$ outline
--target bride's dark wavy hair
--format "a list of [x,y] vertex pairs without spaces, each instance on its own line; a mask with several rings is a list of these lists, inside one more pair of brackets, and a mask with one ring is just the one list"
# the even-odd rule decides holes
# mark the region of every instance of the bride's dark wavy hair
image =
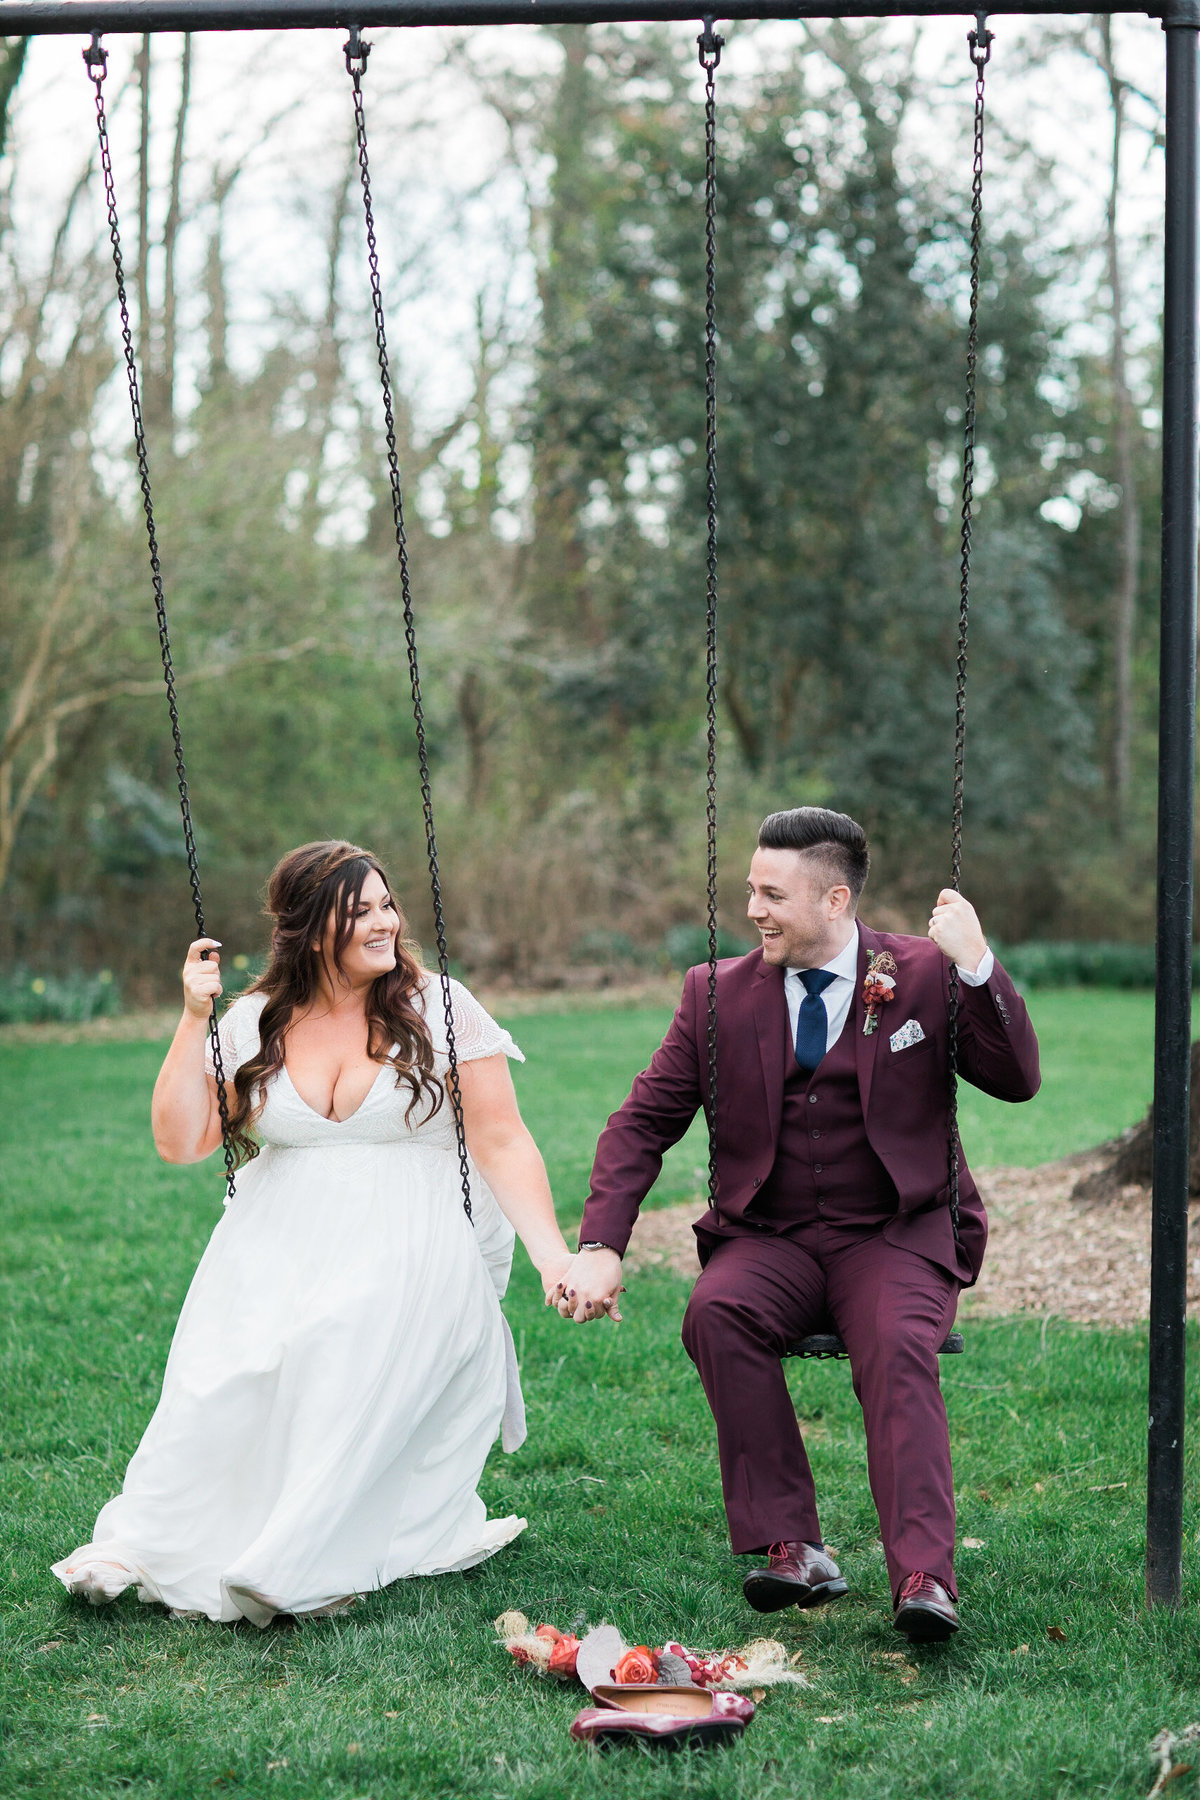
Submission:
[[[246,991],[267,996],[259,1021],[260,1049],[235,1073],[229,1126],[239,1166],[259,1153],[252,1129],[264,1103],[266,1084],[284,1065],[284,1035],[295,1014],[309,1005],[317,993],[322,943],[330,915],[336,919],[331,962],[338,973],[344,973],[342,956],[353,935],[362,886],[371,871],[379,875],[392,894],[391,883],[376,857],[361,847],[337,840],[308,843],[290,852],[277,864],[268,882],[265,913],[273,922],[268,968]],[[433,1046],[426,1022],[413,998],[425,975],[417,956],[402,942],[407,924],[397,904],[396,967],[374,980],[367,998],[368,1054],[373,1061],[395,1068],[398,1085],[405,1081],[412,1091],[407,1118],[424,1095],[432,1118],[444,1100],[444,1086],[434,1074]]]

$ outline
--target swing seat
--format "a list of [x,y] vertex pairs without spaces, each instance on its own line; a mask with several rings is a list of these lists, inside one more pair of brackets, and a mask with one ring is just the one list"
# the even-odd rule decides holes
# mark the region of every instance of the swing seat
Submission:
[[[784,1352],[784,1358],[799,1357],[845,1359],[848,1355],[846,1346],[838,1335],[831,1333],[819,1333],[809,1335],[788,1346]],[[962,1354],[964,1350],[964,1341],[962,1333],[956,1331],[950,1333],[939,1347],[938,1355],[953,1355]]]

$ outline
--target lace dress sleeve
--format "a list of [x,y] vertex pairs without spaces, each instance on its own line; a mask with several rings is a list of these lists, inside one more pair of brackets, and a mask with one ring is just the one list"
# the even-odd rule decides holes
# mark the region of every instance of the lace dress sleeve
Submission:
[[[253,1055],[259,1044],[258,1022],[265,1002],[265,996],[245,995],[234,1000],[219,1022],[219,1031],[224,1075],[227,1081],[231,1080],[238,1067]],[[215,1076],[211,1036],[205,1040],[205,1071],[210,1076]]]
[[[457,1058],[461,1063],[502,1054],[521,1063],[526,1059],[510,1034],[491,1017],[477,999],[457,980],[450,978],[452,1018]],[[427,977],[424,993],[425,1014],[436,1057],[444,1061],[448,1058],[442,978],[435,972]]]

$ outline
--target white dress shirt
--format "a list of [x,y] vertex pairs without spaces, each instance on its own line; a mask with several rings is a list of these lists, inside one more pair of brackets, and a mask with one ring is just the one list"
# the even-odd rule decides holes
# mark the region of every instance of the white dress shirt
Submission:
[[[826,1052],[837,1042],[845,1026],[856,990],[860,938],[857,929],[841,952],[821,967],[834,975],[834,979],[822,993],[828,1019]],[[807,993],[799,969],[789,968],[786,973],[785,994],[788,1008],[791,1043],[795,1043],[800,1007]],[[975,972],[970,972],[957,965],[958,978],[966,985],[974,987],[986,984],[992,974],[995,960],[992,951],[988,947]]]

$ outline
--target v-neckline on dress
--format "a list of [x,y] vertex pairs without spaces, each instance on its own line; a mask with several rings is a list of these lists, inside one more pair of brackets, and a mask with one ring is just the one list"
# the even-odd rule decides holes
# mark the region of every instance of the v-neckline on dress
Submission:
[[286,1077],[294,1095],[302,1106],[315,1118],[326,1124],[333,1126],[342,1126],[349,1123],[358,1116],[367,1104],[374,1092],[380,1078],[386,1071],[386,1066],[381,1066],[375,1078],[363,1098],[353,1112],[342,1119],[333,1118],[319,1113],[301,1095],[292,1078],[285,1062],[281,1066],[281,1072]]

